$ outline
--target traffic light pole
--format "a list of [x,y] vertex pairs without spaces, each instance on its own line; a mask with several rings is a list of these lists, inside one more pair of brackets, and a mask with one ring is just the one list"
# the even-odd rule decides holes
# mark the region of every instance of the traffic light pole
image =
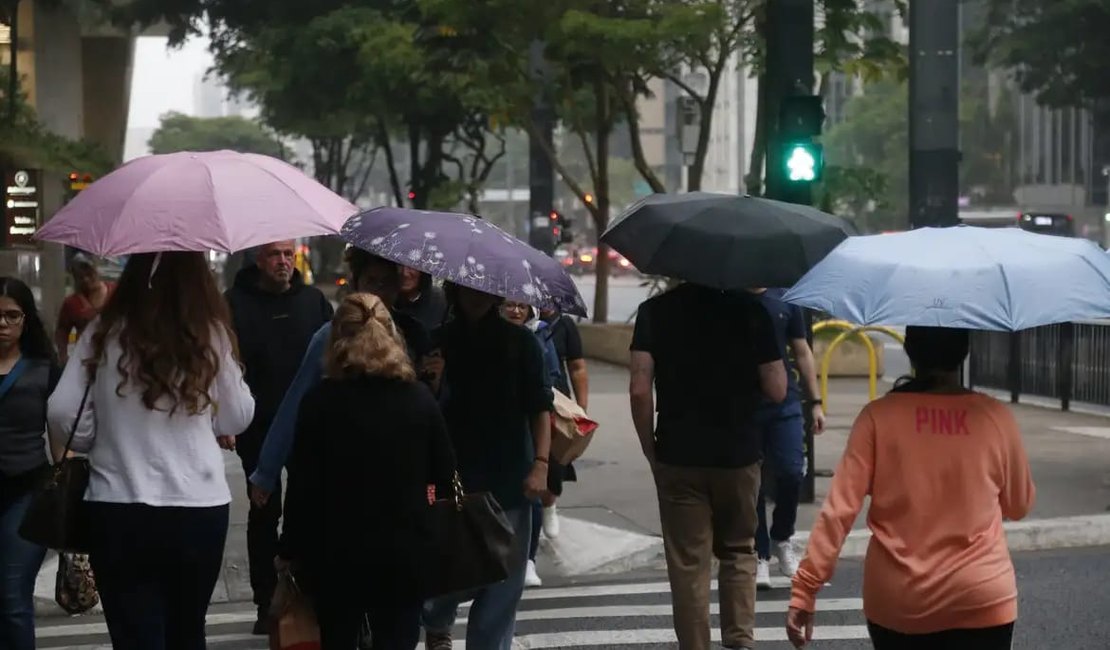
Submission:
[[[814,84],[814,0],[769,0],[767,7],[767,52],[765,124],[767,129],[766,174],[766,195],[770,198],[797,204],[812,205],[811,182],[791,183],[787,176],[785,146],[789,139],[779,120],[781,110],[787,98],[812,95]],[[814,426],[810,408],[803,410],[805,420],[804,435],[807,471],[800,492],[800,501],[806,503],[815,502],[815,477]],[[811,319],[807,313],[807,324]]]
[[931,2],[910,2],[910,61],[911,71],[909,85],[910,159],[909,163],[910,203],[910,228],[958,225],[959,123],[959,0],[931,0]]
[[528,228],[530,245],[549,255],[553,254],[556,243],[551,224],[554,200],[554,169],[542,143],[544,139],[548,146],[553,146],[554,114],[547,93],[543,90],[546,66],[544,59],[542,42],[534,41],[530,51],[530,62],[533,74],[539,88],[534,101],[532,114],[536,132],[530,132],[529,143],[529,185],[530,191]]
[[786,175],[786,154],[787,134],[782,130],[779,118],[782,107],[789,97],[812,95],[814,83],[814,0],[769,0],[767,7],[767,62],[766,83],[768,84],[765,109],[767,134],[766,175],[766,195],[770,198],[792,203],[808,205],[812,203],[811,183],[791,183]]

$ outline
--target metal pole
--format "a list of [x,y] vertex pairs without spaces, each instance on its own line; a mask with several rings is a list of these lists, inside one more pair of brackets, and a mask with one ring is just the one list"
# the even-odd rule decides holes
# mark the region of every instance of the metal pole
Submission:
[[9,41],[9,55],[10,59],[9,66],[8,111],[9,124],[15,125],[17,110],[17,97],[19,90],[19,80],[18,61],[17,57],[19,32],[18,26],[19,6],[19,0],[12,0],[10,10]]
[[767,130],[766,181],[768,198],[806,205],[812,204],[811,187],[806,183],[788,183],[784,174],[784,144],[778,121],[782,104],[786,97],[812,94],[814,83],[814,0],[769,0],[767,7],[767,101],[765,122]]
[[933,0],[929,3],[910,2],[910,80],[909,111],[910,135],[910,227],[958,225],[958,166],[961,158],[958,139],[959,75],[959,0]]
[[554,197],[554,172],[552,164],[543,146],[544,141],[553,148],[554,115],[546,89],[546,64],[544,60],[544,44],[534,40],[530,49],[530,61],[538,89],[533,103],[533,118],[538,134],[530,133],[529,162],[529,184],[530,188],[529,211],[529,243],[534,247],[548,254],[553,254],[556,243],[550,223],[550,215],[553,209]]

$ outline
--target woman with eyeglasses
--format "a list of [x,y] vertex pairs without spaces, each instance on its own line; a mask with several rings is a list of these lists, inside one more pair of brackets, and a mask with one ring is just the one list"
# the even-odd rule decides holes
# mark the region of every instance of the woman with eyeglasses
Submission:
[[35,646],[33,595],[36,577],[45,556],[45,549],[22,539],[18,530],[31,499],[32,489],[49,465],[44,443],[47,401],[59,378],[60,373],[51,342],[40,317],[31,291],[26,284],[14,278],[4,277],[0,279],[0,648],[12,650],[32,650]]

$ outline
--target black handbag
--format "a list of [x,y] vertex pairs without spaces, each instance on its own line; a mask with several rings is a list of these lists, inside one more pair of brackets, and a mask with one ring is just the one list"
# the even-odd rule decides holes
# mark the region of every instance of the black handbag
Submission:
[[422,559],[417,570],[420,592],[427,598],[470,591],[505,580],[515,563],[522,562],[523,558],[514,557],[514,531],[495,498],[488,492],[466,494],[456,472],[453,498],[437,500],[429,506],[425,523],[431,544],[428,554]]
[[85,493],[89,482],[90,468],[87,458],[81,457],[70,458],[68,455],[91,389],[91,382],[86,388],[74,423],[69,434],[62,460],[52,467],[45,482],[36,489],[19,529],[19,534],[26,540],[42,546],[64,552],[88,553],[87,542],[84,533],[88,531],[83,518]]

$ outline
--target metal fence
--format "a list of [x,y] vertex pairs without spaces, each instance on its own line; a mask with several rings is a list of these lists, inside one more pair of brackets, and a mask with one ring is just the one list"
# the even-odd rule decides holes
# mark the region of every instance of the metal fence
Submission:
[[972,332],[970,362],[970,379],[973,386],[1009,391],[1012,401],[1018,402],[1023,394],[1060,400],[1062,410],[1068,410],[1073,401],[1102,406],[1110,406],[1110,321],[1085,321],[1043,327],[1014,333],[994,332]]

